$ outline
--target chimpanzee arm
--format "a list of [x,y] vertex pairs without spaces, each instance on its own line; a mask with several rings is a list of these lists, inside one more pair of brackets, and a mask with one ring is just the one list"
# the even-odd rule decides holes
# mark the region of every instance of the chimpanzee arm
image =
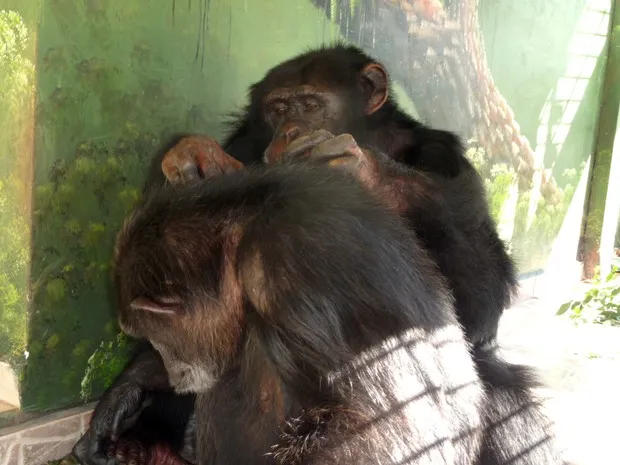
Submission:
[[455,135],[447,131],[432,129],[414,121],[409,135],[411,144],[404,145],[403,149],[393,157],[404,165],[449,179],[457,176],[465,170],[474,169],[464,155],[464,150],[460,139]]
[[168,375],[160,356],[150,345],[146,344],[140,347],[137,354],[104,394],[94,411],[89,429],[73,448],[73,454],[84,465],[104,465],[109,462],[106,456],[108,445],[135,424],[144,408],[148,406],[151,393],[159,391],[170,392],[171,387],[168,381]]

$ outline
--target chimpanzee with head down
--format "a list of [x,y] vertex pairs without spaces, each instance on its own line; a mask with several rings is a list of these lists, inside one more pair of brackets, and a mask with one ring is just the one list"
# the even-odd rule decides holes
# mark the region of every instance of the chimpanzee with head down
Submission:
[[[250,92],[250,104],[235,123],[235,129],[224,144],[225,153],[213,139],[205,137],[187,137],[163,157],[162,170],[169,181],[180,182],[214,175],[255,163],[277,164],[300,158],[309,158],[349,172],[389,207],[403,216],[437,264],[455,298],[457,315],[473,348],[473,358],[486,387],[485,420],[485,438],[479,464],[509,463],[513,464],[558,463],[547,423],[530,391],[533,380],[526,368],[505,363],[497,354],[495,344],[499,320],[516,288],[515,270],[489,214],[481,179],[464,155],[458,138],[449,132],[430,129],[404,114],[390,97],[387,73],[381,65],[354,47],[339,45],[303,54],[272,69]],[[110,436],[117,436],[120,420],[131,417],[122,430],[135,433],[143,429],[137,414],[145,397],[158,399],[166,383],[165,370],[156,371],[157,357],[152,351],[141,353],[102,398],[88,432],[76,447],[77,454],[86,463],[95,463]],[[179,451],[191,461],[192,429],[187,427],[174,439],[185,445]],[[240,161],[237,165],[225,159],[227,152]],[[395,283],[403,283],[403,278],[394,272],[391,277]],[[121,460],[132,452],[119,447]],[[128,397],[127,390],[138,393]],[[165,437],[175,436],[168,430]],[[127,403],[125,398],[138,399]]]
[[[204,464],[425,464],[475,464],[483,440],[482,415],[484,391],[453,307],[452,299],[435,265],[402,220],[352,178],[328,167],[293,163],[285,166],[242,170],[181,188],[163,190],[149,196],[119,234],[115,268],[121,327],[129,334],[149,340],[161,355],[175,391],[196,393],[197,463]],[[394,282],[391,273],[397,273],[403,282]]]

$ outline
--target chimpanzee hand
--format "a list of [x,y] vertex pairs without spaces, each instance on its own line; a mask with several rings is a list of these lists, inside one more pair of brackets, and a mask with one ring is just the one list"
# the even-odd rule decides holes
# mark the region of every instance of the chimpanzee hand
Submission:
[[244,168],[241,163],[225,152],[215,139],[207,136],[190,136],[184,138],[163,156],[161,166],[164,174],[169,182],[176,183],[184,183],[206,177],[235,171]]
[[336,166],[344,169],[354,175],[369,189],[374,189],[380,184],[381,170],[378,161],[374,154],[368,150],[360,148],[351,134],[344,134],[335,136],[327,130],[321,129],[302,136],[291,142],[282,155],[281,160],[289,160],[302,157],[308,157],[319,162],[325,162],[330,166]]
[[93,415],[89,429],[74,447],[72,452],[76,459],[83,465],[113,465],[124,463],[134,465],[144,465],[147,459],[145,450],[136,443],[125,440],[117,442],[123,433],[134,425],[146,404],[145,392],[138,384],[127,382],[118,385],[108,390],[97,406]]
[[110,444],[107,449],[106,455],[110,463],[121,465],[147,465],[149,458],[149,449],[142,444],[139,440],[129,437],[120,437],[117,441]]

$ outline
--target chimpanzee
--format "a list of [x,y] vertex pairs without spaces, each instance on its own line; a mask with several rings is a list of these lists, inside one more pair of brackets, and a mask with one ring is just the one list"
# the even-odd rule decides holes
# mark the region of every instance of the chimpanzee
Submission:
[[[185,138],[164,156],[161,165],[168,182],[181,182],[225,173],[241,166],[227,160],[228,153],[245,165],[258,163],[281,164],[301,158],[309,158],[351,173],[386,205],[403,216],[444,276],[455,299],[457,315],[473,348],[472,355],[486,388],[485,435],[479,465],[506,463],[517,465],[558,462],[548,425],[531,393],[534,379],[526,368],[509,364],[500,358],[495,344],[499,320],[517,288],[515,270],[490,216],[481,179],[465,157],[459,139],[449,132],[431,129],[414,120],[401,111],[390,96],[387,72],[381,65],[354,46],[337,45],[303,54],[275,67],[259,82],[251,87],[249,106],[234,121],[233,131],[221,148],[212,138],[198,136]],[[91,428],[76,447],[76,454],[87,464],[101,463],[94,460],[111,438],[124,430],[129,438],[145,426],[140,413],[145,399],[157,398],[161,390],[143,380],[158,377],[152,359],[148,365],[136,358],[131,367],[103,396],[91,422]],[[191,461],[191,435],[159,429],[159,439],[183,443],[180,453]],[[122,444],[116,449],[119,461],[140,460],[138,452],[132,452]],[[134,388],[140,395],[130,402],[124,392]],[[396,273],[390,273],[391,280],[400,285],[405,280]],[[165,368],[159,364],[159,377],[166,378]],[[155,354],[141,353],[144,358],[158,358]],[[119,429],[119,420],[132,419]]]
[[201,464],[429,464],[474,464],[482,444],[482,410],[484,391],[453,307],[453,299],[435,265],[400,216],[388,210],[354,179],[328,167],[302,161],[275,167],[241,170],[179,188],[165,189],[150,195],[119,233],[115,264],[116,287],[119,292],[119,323],[125,332],[150,341],[161,356],[176,393],[196,393],[197,462]]

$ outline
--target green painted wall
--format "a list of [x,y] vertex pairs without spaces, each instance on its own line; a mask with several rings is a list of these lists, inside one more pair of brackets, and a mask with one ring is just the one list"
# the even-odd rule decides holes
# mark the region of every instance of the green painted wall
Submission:
[[[304,48],[330,38],[330,28],[316,9],[305,2],[197,2],[125,1],[91,2],[59,0],[44,3],[39,31],[38,94],[35,159],[32,314],[29,341],[30,358],[22,378],[22,409],[37,410],[79,402],[81,390],[85,398],[98,394],[113,371],[108,365],[102,372],[96,357],[86,364],[102,339],[109,340],[118,332],[111,318],[112,307],[107,283],[113,241],[120,222],[138,197],[150,158],[172,134],[180,132],[204,132],[221,136],[222,117],[242,101],[249,82],[259,79],[270,65]],[[301,24],[269,21],[275,17],[307,17]],[[257,36],[265,46],[257,47]]]
[[[528,183],[520,192],[516,211],[513,217],[515,231],[511,239],[514,254],[522,271],[544,268],[554,241],[559,231],[587,161],[593,152],[598,119],[607,49],[606,41],[607,37],[611,2],[586,0],[528,0],[521,2],[506,0],[481,0],[480,22],[485,41],[488,64],[496,84],[510,104],[521,130],[539,156],[540,168],[548,171],[563,193],[559,203],[540,202],[532,216],[528,214],[529,202],[536,187]],[[576,255],[576,250],[566,250],[572,260]]]
[[0,2],[0,419],[4,417],[12,418],[14,406],[20,404],[14,377],[24,365],[27,336],[27,313],[28,283],[30,267],[30,221],[33,125],[34,121],[35,71],[38,13],[38,2],[23,4],[20,0]]

